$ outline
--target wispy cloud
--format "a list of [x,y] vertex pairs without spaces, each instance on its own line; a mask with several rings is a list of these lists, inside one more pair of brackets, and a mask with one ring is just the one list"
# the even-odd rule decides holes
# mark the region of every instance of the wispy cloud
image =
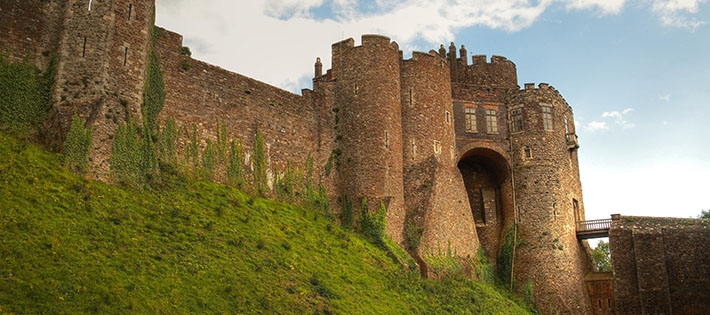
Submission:
[[593,121],[588,123],[584,126],[584,130],[588,132],[595,132],[600,130],[604,130],[608,129],[607,123],[605,122]]
[[621,10],[625,4],[626,0],[572,0],[567,3],[566,7],[569,9],[594,9],[599,10],[599,13],[603,15],[614,14],[618,14]]
[[[252,0],[248,1],[218,0],[191,1],[185,0],[157,0],[157,23],[182,34],[189,43],[206,43],[193,48],[194,57],[243,73],[254,75],[258,79],[292,90],[299,89],[294,84],[313,71],[312,66],[316,56],[320,56],[326,68],[330,61],[330,44],[349,37],[359,38],[360,34],[375,33],[389,36],[398,42],[404,51],[427,50],[455,39],[459,30],[471,27],[483,27],[511,32],[516,32],[531,26],[552,6],[562,6],[570,10],[595,12],[601,15],[619,14],[629,0],[376,0],[367,2],[354,0]],[[657,14],[668,19],[697,13],[699,5],[709,0],[649,0]],[[679,23],[669,21],[664,24]]]
[[667,102],[670,102],[671,98],[671,94],[667,94],[663,95],[659,95],[658,98],[659,100]]
[[699,20],[691,15],[697,13],[700,5],[708,1],[706,0],[654,0],[653,2],[652,9],[658,16],[662,24],[666,26],[679,27],[693,29],[709,23],[708,21]]
[[612,119],[614,124],[620,126],[624,129],[630,129],[635,127],[634,123],[628,121],[625,116],[635,110],[632,108],[628,108],[620,112],[616,111],[604,112],[601,117],[604,118],[608,118]]

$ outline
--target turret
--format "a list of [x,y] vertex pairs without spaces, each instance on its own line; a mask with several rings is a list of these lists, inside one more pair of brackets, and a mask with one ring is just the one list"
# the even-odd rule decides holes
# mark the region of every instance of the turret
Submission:
[[414,52],[411,59],[402,61],[401,81],[402,93],[402,111],[405,201],[407,212],[407,229],[416,226],[425,227],[422,234],[420,247],[414,250],[416,255],[430,255],[450,250],[463,257],[476,255],[479,244],[472,215],[461,174],[456,166],[458,160],[454,130],[453,111],[448,63],[433,50],[429,53]]
[[321,59],[318,57],[315,64],[315,78],[322,76],[322,68],[323,66],[321,62]]
[[72,115],[76,112],[79,116],[87,120],[87,124],[94,127],[93,142],[90,159],[94,165],[95,177],[105,178],[108,173],[108,159],[110,155],[113,134],[118,122],[124,122],[128,117],[140,121],[146,68],[148,58],[154,1],[140,1],[134,2],[127,0],[97,1],[84,1],[68,0],[64,18],[64,29],[59,43],[58,64],[53,97],[47,128],[56,134],[50,141],[55,147],[60,148],[69,130]]
[[352,39],[333,45],[333,67],[332,72],[336,79],[334,91],[339,120],[336,131],[339,141],[339,171],[341,192],[355,200],[368,199],[370,208],[378,208],[381,202],[387,207],[387,232],[396,242],[401,243],[404,216],[402,182],[402,127],[400,103],[400,61],[399,46],[386,37],[375,35],[362,35],[362,46],[354,47]]
[[[583,245],[576,239],[575,222],[584,219],[583,203],[576,156],[576,147],[570,148],[568,144],[572,115],[569,105],[556,90],[543,82],[537,89],[527,83],[524,89],[511,94],[508,111],[512,142],[511,155],[515,176],[518,234],[526,245],[518,248],[515,261],[515,276],[524,282],[530,279],[542,310],[554,309],[562,313],[589,313],[589,306],[583,279],[589,267]],[[560,291],[565,291],[564,301],[560,300]]]

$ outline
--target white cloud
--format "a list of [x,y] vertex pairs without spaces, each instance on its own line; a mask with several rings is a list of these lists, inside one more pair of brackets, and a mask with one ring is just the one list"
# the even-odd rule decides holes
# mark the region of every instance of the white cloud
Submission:
[[605,130],[608,129],[607,123],[605,122],[593,121],[588,123],[588,124],[584,126],[584,130],[589,132],[593,132],[601,130]]
[[627,0],[572,0],[567,3],[566,7],[569,9],[598,9],[602,15],[609,14],[618,14],[621,10],[626,1]]
[[653,2],[652,9],[658,16],[662,24],[666,26],[682,27],[684,28],[695,29],[700,26],[708,24],[708,21],[698,20],[691,16],[690,15],[698,12],[699,6],[708,0],[654,0]]
[[[357,42],[361,34],[374,33],[386,35],[397,41],[404,51],[437,49],[438,44],[453,41],[458,30],[470,27],[484,27],[513,32],[532,26],[550,6],[558,4],[572,10],[591,10],[606,14],[618,14],[627,0],[375,0],[371,2],[352,0],[209,0],[199,1],[177,0],[157,0],[157,24],[184,35],[186,44],[192,46],[196,58],[294,91],[309,85],[308,75],[312,75],[315,58],[320,56],[326,69],[330,66],[330,44],[352,36]],[[660,12],[696,12],[699,4],[708,0],[652,0]],[[318,8],[332,13],[330,17],[316,16],[313,11]]]
[[658,99],[666,102],[670,102],[671,98],[671,94],[668,94],[664,95],[659,95]]
[[634,123],[628,121],[625,117],[635,109],[632,108],[628,108],[620,112],[618,111],[605,112],[600,116],[603,118],[611,118],[615,124],[620,126],[624,129],[630,129],[636,126]]

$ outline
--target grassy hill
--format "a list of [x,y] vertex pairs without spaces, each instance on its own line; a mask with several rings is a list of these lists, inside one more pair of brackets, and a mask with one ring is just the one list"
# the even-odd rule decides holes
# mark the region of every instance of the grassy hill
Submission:
[[145,191],[85,180],[67,171],[60,165],[62,157],[0,133],[0,313],[32,314],[128,313],[170,314],[233,313],[438,314],[528,314],[526,310],[491,286],[465,279],[433,280],[422,279],[393,262],[384,252],[354,232],[344,230],[317,211],[250,196],[228,186],[189,179],[169,170],[163,170],[163,183]]

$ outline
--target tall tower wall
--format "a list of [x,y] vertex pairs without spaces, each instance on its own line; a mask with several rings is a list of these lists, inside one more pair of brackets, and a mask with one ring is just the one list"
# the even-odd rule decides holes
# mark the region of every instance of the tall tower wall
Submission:
[[110,155],[112,138],[116,125],[129,117],[141,121],[141,107],[150,41],[150,30],[155,1],[107,0],[68,0],[65,8],[63,30],[59,44],[57,72],[48,123],[50,130],[56,131],[50,143],[59,149],[69,130],[73,113],[87,120],[87,124],[93,126],[93,145],[90,159],[94,166],[96,177],[104,177],[108,172],[108,159]]
[[426,53],[414,52],[412,59],[403,61],[401,74],[402,98],[402,116],[405,201],[409,223],[424,227],[421,243],[417,254],[423,255],[451,250],[459,255],[475,257],[479,244],[472,215],[461,174],[457,167],[457,157],[451,89],[448,63],[434,52]]
[[568,143],[569,122],[573,120],[569,106],[557,91],[546,84],[542,84],[536,89],[531,85],[511,95],[509,102],[509,112],[512,142],[511,155],[514,170],[518,220],[518,234],[524,243],[517,248],[515,263],[515,276],[522,281],[532,280],[534,291],[541,310],[572,314],[588,313],[590,309],[583,279],[589,267],[584,244],[576,241],[575,220],[583,219],[581,188],[576,163],[576,146],[570,147]]
[[352,47],[352,40],[339,45],[334,51],[333,71],[336,81],[335,105],[339,113],[339,123],[337,132],[342,136],[339,172],[342,191],[354,199],[367,198],[371,209],[377,208],[382,201],[387,208],[387,234],[398,243],[402,242],[402,223],[404,219],[402,179],[402,128],[400,94],[400,57],[398,45],[386,37],[374,35],[362,35],[362,46]]

